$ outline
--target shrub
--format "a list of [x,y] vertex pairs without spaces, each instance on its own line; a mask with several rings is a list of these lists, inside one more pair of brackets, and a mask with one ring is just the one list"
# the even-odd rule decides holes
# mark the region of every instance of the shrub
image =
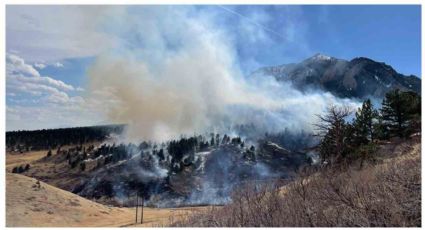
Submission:
[[275,184],[242,186],[233,194],[231,203],[222,207],[213,207],[174,222],[171,226],[208,227],[332,227],[336,226],[353,227],[363,227],[392,226],[396,227],[421,226],[421,191],[420,152],[413,157],[402,157],[380,165],[363,167],[362,171],[352,168],[343,171],[332,168],[323,168],[318,173],[307,176],[301,176],[296,180],[285,186],[281,187]]
[[50,149],[47,153],[46,157],[51,157],[52,155],[52,151]]

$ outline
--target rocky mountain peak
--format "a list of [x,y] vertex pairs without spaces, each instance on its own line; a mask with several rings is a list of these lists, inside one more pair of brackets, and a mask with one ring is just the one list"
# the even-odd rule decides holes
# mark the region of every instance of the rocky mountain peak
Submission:
[[291,82],[294,86],[301,90],[315,88],[330,92],[339,97],[357,98],[362,99],[374,97],[379,99],[384,97],[387,92],[395,89],[399,89],[405,91],[413,91],[420,94],[421,90],[420,78],[412,75],[408,76],[399,73],[390,66],[383,62],[378,62],[366,57],[358,57],[348,61],[318,53],[301,62],[283,65],[264,67],[254,72],[251,76],[256,77],[267,75],[275,77],[277,80],[282,82],[287,81]]

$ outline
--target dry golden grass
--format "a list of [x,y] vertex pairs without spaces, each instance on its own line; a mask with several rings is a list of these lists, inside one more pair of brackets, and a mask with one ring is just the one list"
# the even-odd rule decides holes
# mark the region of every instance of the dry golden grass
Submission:
[[[6,169],[9,173],[10,172],[12,171],[13,167],[28,164],[30,164],[36,161],[41,159],[47,155],[48,150],[40,150],[38,151],[32,151],[20,153],[16,152],[6,151]],[[95,145],[96,146],[102,143],[100,142],[89,142],[91,143],[86,143],[81,146],[87,147],[91,145]],[[77,147],[74,145],[68,145],[60,147],[62,150],[66,150],[70,148]],[[52,155],[56,154],[56,150],[54,148],[52,151]]]
[[10,172],[12,171],[13,167],[23,165],[30,163],[31,163],[42,158],[47,155],[47,150],[43,150],[41,151],[33,151],[22,153],[16,153],[7,152],[6,155],[6,169],[9,173]]
[[[232,227],[245,226],[243,227],[276,226],[280,227],[311,226],[327,227],[332,226],[421,226],[421,199],[420,195],[421,183],[420,165],[421,159],[421,145],[420,138],[385,146],[377,154],[379,164],[368,164],[360,170],[356,166],[344,171],[322,170],[299,179],[283,187],[277,186],[249,186],[242,188],[234,193],[232,203],[222,207],[207,207],[162,209],[144,208],[144,225],[134,224],[135,208],[126,208],[110,207],[96,203],[42,182],[40,188],[35,187],[36,180],[22,175],[7,173],[6,180],[6,226],[30,227],[76,227],[119,226],[134,227],[147,226],[154,227],[159,226]],[[29,163],[35,166],[30,172],[48,176],[56,166],[38,160],[44,157],[48,151],[38,151],[21,154],[6,154],[6,167],[8,172],[15,166]]]
[[110,207],[91,201],[69,192],[54,187],[42,182],[39,189],[37,185],[37,180],[18,174],[6,173],[6,226],[11,227],[108,227],[131,226],[164,226],[169,224],[169,221],[178,219],[183,215],[187,215],[194,210],[203,208],[180,208],[168,209],[144,208],[144,225],[134,225],[135,221],[135,208],[126,208]]
[[[10,173],[15,166],[25,166],[26,164],[30,164],[30,169],[21,174],[37,179],[54,186],[71,192],[75,186],[79,184],[81,180],[89,176],[87,172],[83,172],[77,167],[71,170],[65,158],[64,160],[65,154],[62,158],[56,155],[56,149],[52,149],[52,155],[49,159],[45,159],[48,150],[32,151],[20,153],[14,152],[6,152],[6,171]],[[76,147],[76,145],[67,145],[61,147],[61,150],[65,150]],[[99,142],[93,142],[82,145],[85,147],[92,145],[97,145],[102,144]]]

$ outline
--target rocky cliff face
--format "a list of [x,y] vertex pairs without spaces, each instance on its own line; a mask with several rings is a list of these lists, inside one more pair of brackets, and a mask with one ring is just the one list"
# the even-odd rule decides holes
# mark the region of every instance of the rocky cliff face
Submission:
[[261,68],[251,74],[251,77],[260,77],[266,75],[273,76],[279,81],[289,81],[300,90],[319,89],[330,92],[339,97],[358,98],[362,99],[370,97],[381,98],[389,91],[396,89],[420,93],[421,89],[420,78],[412,75],[406,76],[397,72],[389,65],[363,57],[355,58],[349,61],[327,56],[321,54],[317,54],[299,63],[295,63]]

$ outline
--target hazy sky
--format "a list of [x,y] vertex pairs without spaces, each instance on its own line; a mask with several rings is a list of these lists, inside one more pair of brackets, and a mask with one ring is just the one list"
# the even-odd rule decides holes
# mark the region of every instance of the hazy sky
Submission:
[[262,66],[274,65],[300,61],[318,53],[345,59],[363,56],[389,64],[401,73],[421,76],[421,66],[420,53],[421,49],[420,24],[421,13],[420,6],[225,6],[114,6],[106,7],[84,6],[6,6],[6,107],[6,130],[50,128],[108,123],[108,119],[105,115],[104,104],[115,102],[111,100],[105,101],[105,92],[95,92],[96,98],[88,89],[89,78],[87,72],[100,56],[129,56],[136,60],[142,60],[150,66],[162,66],[167,58],[180,53],[189,46],[185,43],[197,42],[193,35],[202,39],[202,34],[194,34],[193,31],[203,31],[212,36],[220,37],[219,48],[225,49],[233,68],[241,75],[245,75]]

